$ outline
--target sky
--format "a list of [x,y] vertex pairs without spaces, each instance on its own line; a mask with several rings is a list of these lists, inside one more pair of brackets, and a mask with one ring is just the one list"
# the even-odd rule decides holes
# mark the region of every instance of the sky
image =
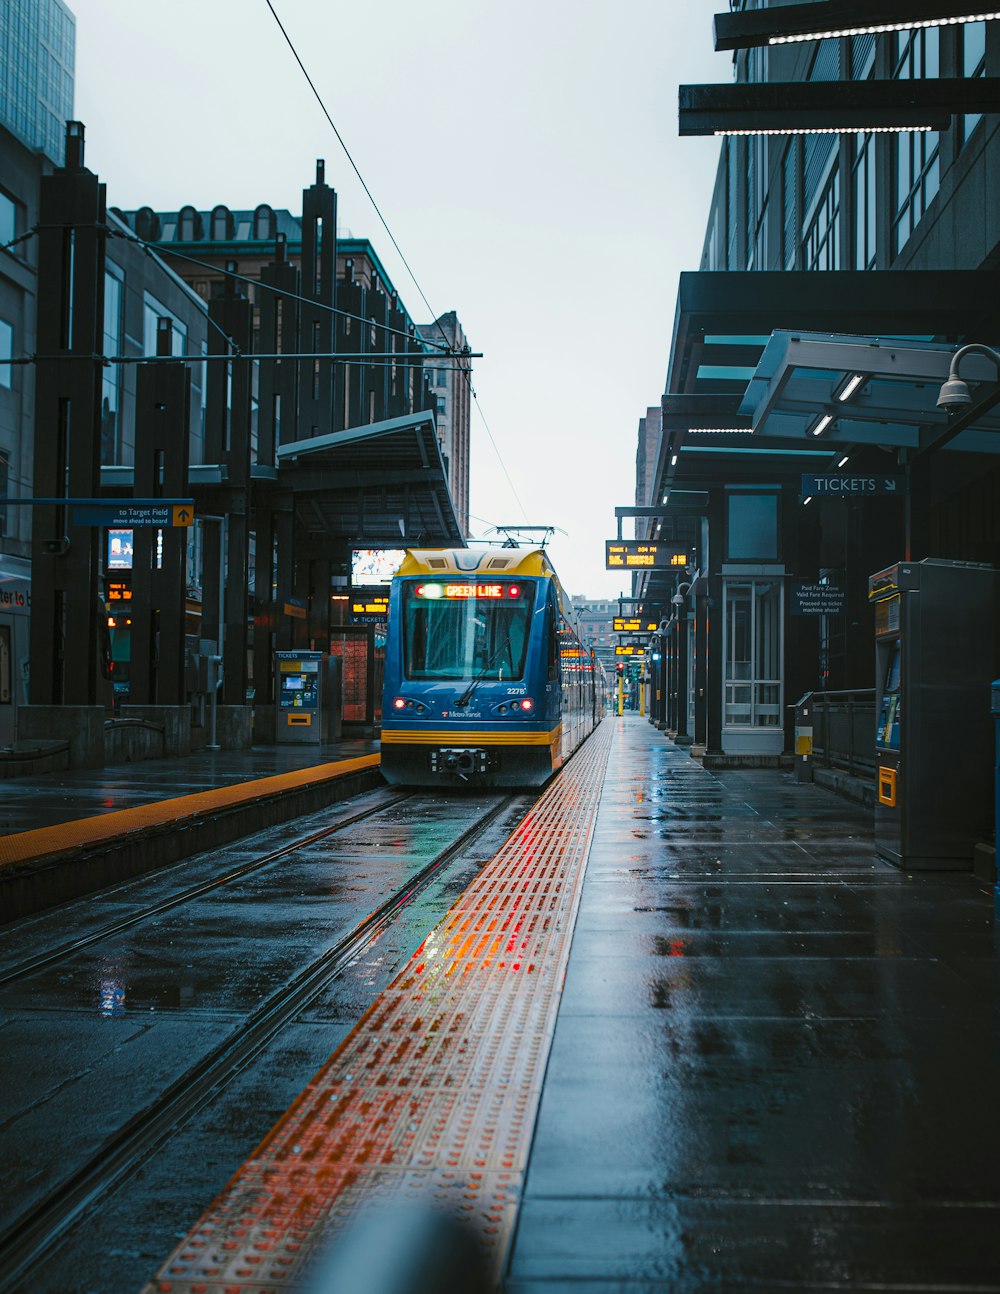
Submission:
[[301,191],[314,181],[316,158],[325,158],[327,181],[337,190],[340,233],[370,240],[415,322],[433,317],[455,309],[475,352],[471,461],[472,536],[515,522],[558,527],[550,552],[564,585],[574,594],[603,599],[629,593],[628,576],[604,570],[604,541],[617,535],[614,507],[634,503],[637,423],[664,390],[679,272],[698,268],[719,152],[717,140],[677,136],[677,83],[730,81],[731,60],[713,51],[712,16],[723,0],[558,0],[355,0],[271,0],[419,285],[419,292],[394,248],[264,0],[68,0],[77,20],[75,112],[86,128],[86,163],[107,184],[109,204],[125,209],[269,205],[301,213]]

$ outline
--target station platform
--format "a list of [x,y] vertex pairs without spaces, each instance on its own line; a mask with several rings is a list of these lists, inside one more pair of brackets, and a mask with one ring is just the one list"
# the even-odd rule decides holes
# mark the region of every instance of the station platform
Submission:
[[3,920],[10,920],[308,812],[381,783],[377,739],[352,738],[320,745],[257,746],[241,751],[200,751],[186,757],[144,761],[90,770],[63,771],[6,779],[0,784],[0,912]]
[[[707,771],[637,715],[605,721],[351,1032],[147,1286],[144,1294],[330,1294],[339,1288],[505,1290],[509,1294],[615,1291],[1000,1291],[999,964],[991,890],[971,874],[900,872],[877,858],[869,811],[775,770]],[[458,1220],[484,1260],[460,1283],[433,1274],[454,1246],[418,1246],[399,1258],[408,1215]],[[358,1282],[358,1270],[384,1273],[396,1249],[399,1281]]]

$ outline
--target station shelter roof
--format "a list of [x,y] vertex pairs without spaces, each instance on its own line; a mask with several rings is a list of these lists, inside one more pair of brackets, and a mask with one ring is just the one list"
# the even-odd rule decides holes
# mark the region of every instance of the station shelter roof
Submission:
[[373,424],[283,444],[276,451],[278,485],[293,490],[297,518],[309,533],[369,539],[391,539],[406,546],[418,544],[463,545],[464,539],[448,487],[447,473],[437,436],[435,413],[422,411]]
[[[993,342],[1000,273],[993,270],[839,271],[698,271],[680,275],[665,394],[662,398],[663,430],[649,503],[665,503],[661,535],[691,526],[690,512],[671,518],[670,494],[727,484],[748,486],[796,480],[803,472],[824,471],[844,449],[837,430],[830,438],[809,433],[827,404],[842,405],[838,395],[854,373],[871,373],[869,389],[856,388],[857,410],[846,438],[852,443],[921,449],[950,434],[946,415],[936,408],[937,393],[955,348],[966,341]],[[825,351],[821,367],[787,372],[789,357],[805,358],[801,347],[788,348],[791,337],[874,347],[870,354],[857,350]],[[667,606],[677,574],[651,571],[640,576],[636,592],[650,608]],[[907,350],[910,375],[893,377],[886,349],[890,342]],[[989,419],[957,447],[985,449],[993,424]],[[756,414],[774,380],[782,388],[793,382],[784,400]],[[978,383],[987,380],[986,368],[970,358],[962,364],[962,377]],[[837,369],[838,359],[871,367]],[[805,407],[794,408],[796,394],[806,397]]]

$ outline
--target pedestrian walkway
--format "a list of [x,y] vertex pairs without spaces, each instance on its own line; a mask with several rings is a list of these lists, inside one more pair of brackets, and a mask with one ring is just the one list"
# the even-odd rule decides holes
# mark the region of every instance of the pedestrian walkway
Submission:
[[0,837],[154,803],[167,797],[177,797],[240,784],[306,768],[377,753],[378,741],[367,738],[349,738],[331,743],[254,747],[244,750],[197,751],[188,756],[126,763],[95,769],[71,770],[6,779],[0,782]]
[[991,893],[971,875],[899,872],[876,858],[867,811],[777,771],[708,772],[637,715],[625,715],[592,738],[340,1047],[147,1289],[159,1292],[301,1290],[300,1260],[332,1225],[380,1255],[393,1217],[364,1233],[364,1183],[382,1201],[428,1194],[475,1224],[507,1293],[793,1290],[1000,1291],[1000,1054],[997,1047],[1000,996]]
[[255,747],[246,751],[199,752],[186,757],[4,780],[0,788],[0,920],[10,920],[91,891],[327,806],[335,800],[381,784],[377,741],[349,740],[335,743],[281,747]]
[[638,718],[624,718],[613,743],[509,1268],[509,1294],[603,1291],[865,1290],[1000,1290],[1000,967],[990,888],[970,874],[901,872],[876,858],[869,811],[776,771],[708,772]]

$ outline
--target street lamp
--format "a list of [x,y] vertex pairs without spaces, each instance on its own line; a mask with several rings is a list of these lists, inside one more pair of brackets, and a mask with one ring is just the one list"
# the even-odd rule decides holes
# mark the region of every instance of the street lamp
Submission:
[[1000,367],[1000,353],[985,345],[976,342],[960,347],[952,356],[947,379],[942,385],[936,402],[937,406],[952,411],[972,404],[972,397],[967,383],[958,377],[958,368],[962,358],[969,353],[977,353],[985,355]]

